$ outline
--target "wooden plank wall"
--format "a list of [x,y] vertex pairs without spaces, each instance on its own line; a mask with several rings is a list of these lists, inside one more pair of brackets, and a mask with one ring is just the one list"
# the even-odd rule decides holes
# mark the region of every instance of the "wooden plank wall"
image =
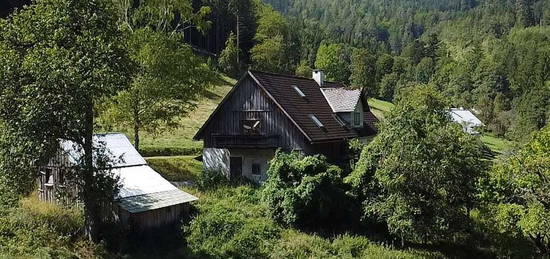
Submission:
[[205,148],[225,148],[222,146],[216,146],[213,135],[243,135],[242,120],[257,119],[261,120],[261,135],[266,136],[278,136],[279,138],[277,146],[287,151],[296,150],[303,150],[308,148],[305,137],[299,130],[277,106],[273,102],[261,88],[250,78],[246,78],[239,84],[229,100],[225,102],[219,111],[211,121],[211,122],[205,130]]
[[122,224],[130,230],[136,231],[152,230],[150,229],[158,228],[164,226],[178,223],[182,220],[184,215],[188,213],[189,209],[189,204],[185,203],[159,209],[132,214],[122,209],[119,210],[120,219]]

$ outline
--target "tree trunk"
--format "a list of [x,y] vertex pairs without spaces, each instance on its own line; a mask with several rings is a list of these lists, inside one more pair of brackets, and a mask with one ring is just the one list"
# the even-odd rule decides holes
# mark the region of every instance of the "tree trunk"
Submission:
[[85,234],[90,240],[97,241],[99,237],[99,228],[100,220],[99,209],[101,205],[94,199],[94,176],[93,153],[93,126],[94,120],[93,101],[90,99],[86,108],[85,119],[84,144],[83,146],[84,154],[82,198],[84,203],[85,229]]
[[137,151],[139,152],[139,148],[140,142],[139,132],[141,127],[141,122],[139,116],[139,112],[137,107],[135,107],[134,110],[134,145]]

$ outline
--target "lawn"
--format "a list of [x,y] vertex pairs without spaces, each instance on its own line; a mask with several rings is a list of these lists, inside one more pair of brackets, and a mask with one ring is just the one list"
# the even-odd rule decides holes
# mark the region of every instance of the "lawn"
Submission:
[[[162,156],[185,155],[200,155],[202,148],[202,142],[193,140],[192,138],[236,82],[235,80],[227,77],[222,77],[222,80],[216,85],[209,89],[206,96],[202,100],[197,103],[197,108],[181,119],[180,127],[163,132],[159,134],[149,134],[144,132],[141,136],[140,152],[145,156]],[[125,131],[128,137],[133,141],[133,136],[131,131]]]
[[380,120],[383,120],[385,117],[391,110],[394,106],[395,105],[390,102],[372,98],[368,100],[369,106],[374,115]]
[[195,156],[174,156],[170,157],[151,157],[146,159],[149,164],[153,169],[161,174],[165,178],[170,181],[180,182],[185,181],[189,181],[195,179],[200,172],[201,172],[203,167],[201,162],[195,160]]
[[481,141],[490,148],[493,152],[500,153],[504,153],[507,151],[511,150],[514,146],[514,142],[501,138],[485,133],[480,136]]

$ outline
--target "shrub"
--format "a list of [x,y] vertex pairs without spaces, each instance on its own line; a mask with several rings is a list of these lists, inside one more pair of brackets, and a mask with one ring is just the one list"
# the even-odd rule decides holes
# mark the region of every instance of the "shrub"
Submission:
[[41,257],[66,258],[77,257],[85,255],[96,255],[102,253],[102,248],[97,245],[81,239],[81,232],[84,223],[82,214],[80,210],[74,209],[62,208],[56,205],[39,202],[35,199],[28,198],[21,200],[21,206],[13,209],[5,215],[0,217],[0,254],[12,256],[31,257]]
[[202,147],[188,147],[184,146],[172,147],[163,147],[147,146],[143,145],[145,146],[140,147],[140,154],[145,157],[166,156],[185,156],[200,155],[202,151]]
[[395,108],[381,125],[379,133],[371,143],[365,147],[353,172],[345,180],[353,186],[353,193],[363,205],[365,219],[377,221],[386,225],[390,233],[401,238],[402,244],[407,240],[414,242],[431,243],[450,240],[465,232],[468,228],[470,223],[467,211],[473,208],[475,200],[475,184],[485,170],[486,162],[482,160],[481,143],[475,137],[465,134],[458,124],[451,123],[445,108],[445,104],[435,89],[428,87],[418,87],[402,97],[402,101]]
[[540,253],[546,256],[550,255],[550,210],[548,205],[550,200],[550,184],[548,180],[550,176],[550,126],[547,126],[534,135],[530,142],[515,154],[508,158],[495,164],[489,173],[489,177],[480,186],[480,196],[489,214],[494,228],[515,237],[524,237],[532,241],[533,245],[537,247]]
[[229,182],[227,178],[222,172],[215,170],[205,170],[199,174],[195,181],[196,186],[201,190],[211,190],[216,188],[222,185],[228,184]]
[[263,192],[263,199],[271,209],[271,217],[284,225],[313,230],[333,229],[350,222],[350,215],[354,215],[351,204],[345,193],[345,187],[342,182],[342,170],[336,166],[329,164],[323,156],[303,156],[297,153],[290,153],[278,152],[270,164],[268,172],[269,176]]
[[235,188],[225,187],[212,192],[210,197],[201,200],[198,206],[200,212],[184,230],[186,234],[189,248],[195,253],[202,257],[209,256],[219,258],[253,258],[266,257],[271,250],[271,244],[279,235],[279,229],[266,215],[266,208],[259,204],[257,192],[251,186],[244,186]]
[[310,235],[292,230],[287,230],[282,233],[280,238],[274,246],[273,251],[270,255],[270,258],[444,258],[443,254],[416,249],[399,250],[381,245],[373,244],[365,237],[345,235],[339,236],[332,240],[322,238],[315,235]]

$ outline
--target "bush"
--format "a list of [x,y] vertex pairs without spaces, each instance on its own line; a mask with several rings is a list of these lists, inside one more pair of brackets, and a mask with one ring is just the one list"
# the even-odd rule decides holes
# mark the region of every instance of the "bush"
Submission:
[[317,230],[334,229],[350,222],[350,215],[354,215],[351,204],[345,193],[345,187],[342,182],[342,170],[336,166],[329,164],[323,156],[303,156],[297,153],[290,153],[278,152],[270,164],[268,172],[269,176],[263,192],[263,199],[271,209],[271,217],[278,222],[288,226],[292,226],[304,229]]
[[277,238],[280,230],[266,215],[266,208],[261,206],[258,202],[257,192],[250,186],[233,188],[227,187],[219,189],[212,193],[210,198],[202,199],[198,207],[200,212],[197,217],[193,219],[188,227],[184,227],[189,248],[201,257],[234,258],[254,258],[265,257],[269,254],[273,240]]
[[302,233],[292,230],[282,232],[281,238],[274,246],[273,251],[270,255],[270,258],[445,258],[440,253],[409,249],[407,250],[397,250],[393,248],[371,243],[368,239],[364,237],[347,235],[339,236],[332,240],[322,238],[318,236]]
[[188,147],[184,146],[170,147],[165,147],[145,146],[141,146],[140,149],[140,154],[145,157],[166,156],[187,156],[200,155],[202,151],[202,147]]
[[28,257],[38,257],[69,258],[83,256],[97,255],[104,252],[100,246],[91,243],[81,238],[81,231],[84,223],[82,214],[80,210],[64,208],[55,205],[40,202],[35,199],[28,198],[21,201],[21,206],[13,209],[3,216],[0,215],[0,255]]
[[459,125],[451,122],[442,99],[438,92],[431,87],[420,86],[408,92],[404,92],[403,99],[380,126],[379,134],[365,147],[353,172],[346,178],[346,182],[353,186],[353,192],[358,201],[363,205],[364,219],[385,224],[391,234],[400,238],[403,245],[405,239],[412,242],[431,243],[450,241],[468,231],[470,223],[467,211],[474,207],[476,193],[475,184],[485,170],[486,161],[482,160],[481,145],[480,141],[474,137],[464,133]]
[[208,170],[201,172],[198,176],[195,181],[195,183],[199,190],[211,190],[223,185],[225,185],[229,183],[229,181],[225,175],[221,172],[216,170]]

